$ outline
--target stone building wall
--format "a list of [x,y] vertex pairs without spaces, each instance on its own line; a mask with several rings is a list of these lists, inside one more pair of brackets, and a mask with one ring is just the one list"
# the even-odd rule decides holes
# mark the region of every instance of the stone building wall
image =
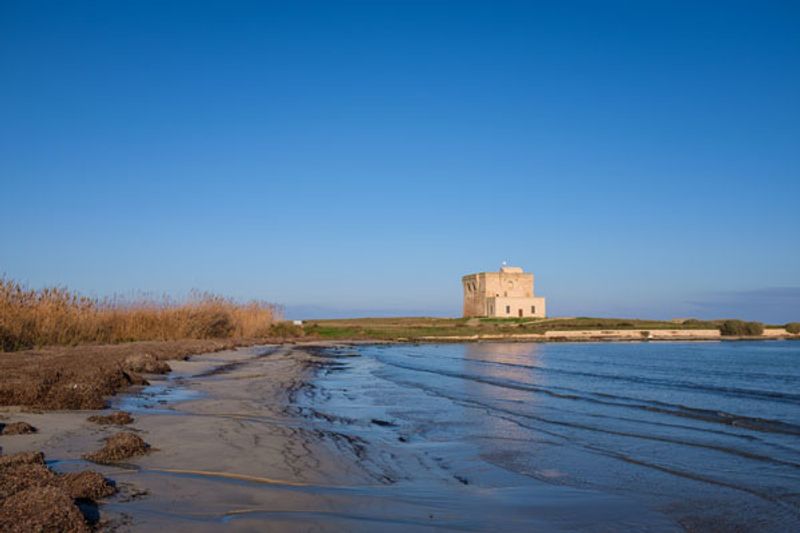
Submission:
[[538,317],[544,318],[546,315],[546,309],[545,298],[541,297],[521,298],[503,297],[487,298],[487,311],[486,316],[504,318],[515,318]]
[[499,272],[483,272],[462,277],[464,296],[463,316],[468,317],[488,316],[503,317],[517,316],[545,317],[545,298],[536,298],[534,292],[534,276],[517,267],[502,267]]

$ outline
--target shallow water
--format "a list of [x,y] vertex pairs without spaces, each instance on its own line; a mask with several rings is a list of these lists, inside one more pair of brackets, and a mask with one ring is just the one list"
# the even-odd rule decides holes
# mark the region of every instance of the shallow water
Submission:
[[141,413],[160,414],[179,414],[174,408],[174,404],[187,401],[195,400],[202,397],[201,393],[182,385],[180,381],[169,379],[162,379],[141,388],[135,392],[119,396],[111,402],[112,409],[125,411],[135,414]]
[[[295,398],[295,406],[317,420],[359,436],[366,444],[365,460],[391,485],[390,497],[399,501],[416,491],[441,489],[445,474],[470,491],[464,502],[479,501],[484,490],[487,502],[502,503],[493,509],[530,509],[534,516],[547,516],[541,505],[549,497],[565,509],[590,497],[618,499],[641,507],[642,522],[629,514],[605,516],[597,505],[589,522],[571,524],[589,530],[666,527],[658,516],[686,529],[800,531],[800,343],[788,341],[664,343],[499,343],[366,346],[346,351],[320,351],[317,355],[337,362],[316,372],[313,391]],[[543,528],[572,527],[560,514]]]

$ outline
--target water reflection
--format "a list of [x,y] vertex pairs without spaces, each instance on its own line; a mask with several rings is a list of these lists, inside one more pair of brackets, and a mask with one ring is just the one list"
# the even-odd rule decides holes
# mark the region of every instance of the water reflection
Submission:
[[491,405],[492,409],[480,410],[471,409],[473,435],[481,453],[495,453],[506,448],[503,441],[515,441],[526,440],[531,441],[530,452],[534,452],[532,442],[524,429],[498,412],[497,408],[512,412],[521,409],[531,412],[535,411],[538,398],[531,390],[513,387],[497,386],[506,383],[535,384],[540,386],[544,384],[543,376],[534,370],[540,355],[540,345],[527,343],[474,343],[463,345],[463,359],[462,370],[465,376],[474,376],[479,379],[463,379],[465,397],[482,404]]
[[537,343],[505,342],[481,342],[461,345],[464,349],[464,355],[465,359],[490,362],[512,364],[528,365],[535,364],[542,345]]
[[526,383],[538,383],[542,376],[535,371],[540,362],[541,345],[530,343],[475,343],[464,346],[464,362],[471,362],[488,363],[471,367],[465,364],[465,370],[474,371],[479,374],[516,380]]

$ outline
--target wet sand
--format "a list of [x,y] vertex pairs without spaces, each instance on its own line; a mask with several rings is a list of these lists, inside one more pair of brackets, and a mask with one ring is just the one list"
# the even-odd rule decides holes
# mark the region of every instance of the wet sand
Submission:
[[397,531],[443,529],[479,531],[494,528],[518,531],[534,530],[603,531],[633,530],[672,531],[681,529],[677,522],[659,510],[643,507],[641,502],[622,494],[570,487],[524,475],[483,460],[468,443],[458,439],[437,441],[407,434],[391,417],[354,391],[347,408],[323,411],[316,407],[335,397],[349,397],[345,379],[328,387],[321,378],[345,371],[356,352],[350,345],[331,350],[312,344],[261,346],[195,356],[187,361],[170,362],[172,374],[149,378],[151,385],[112,400],[113,407],[131,412],[136,420],[124,429],[134,431],[155,448],[151,453],[114,466],[86,463],[82,455],[101,446],[103,438],[119,431],[118,427],[97,426],[85,418],[105,411],[20,412],[12,407],[1,410],[5,422],[26,421],[41,429],[37,434],[0,438],[5,454],[28,450],[44,450],[50,466],[61,473],[93,468],[116,482],[121,494],[105,501],[99,510],[111,529],[143,531],[212,531],[224,524],[230,530],[321,531]]

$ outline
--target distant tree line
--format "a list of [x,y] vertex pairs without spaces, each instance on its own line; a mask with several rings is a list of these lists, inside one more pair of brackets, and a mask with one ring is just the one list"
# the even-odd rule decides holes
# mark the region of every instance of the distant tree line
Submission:
[[720,333],[724,336],[759,336],[763,334],[764,330],[764,324],[760,322],[736,320],[724,320],[720,326]]

